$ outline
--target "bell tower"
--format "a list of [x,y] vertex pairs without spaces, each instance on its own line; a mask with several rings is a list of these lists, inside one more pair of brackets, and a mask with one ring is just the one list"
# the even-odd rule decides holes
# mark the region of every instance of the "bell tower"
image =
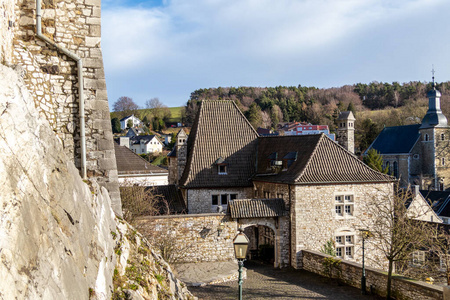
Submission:
[[337,140],[339,144],[349,151],[354,154],[355,149],[354,136],[354,129],[355,131],[354,125],[356,119],[351,111],[340,112],[338,119],[337,136]]

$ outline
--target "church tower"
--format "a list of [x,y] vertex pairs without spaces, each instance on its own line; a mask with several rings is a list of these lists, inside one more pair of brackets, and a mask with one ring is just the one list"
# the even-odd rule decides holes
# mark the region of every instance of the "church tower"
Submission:
[[169,179],[168,177],[169,184],[178,184],[179,181],[183,173],[186,164],[187,154],[187,139],[188,137],[185,131],[182,128],[177,134],[175,143],[174,148],[168,155],[169,161]]
[[341,112],[338,118],[337,139],[338,143],[342,146],[349,151],[354,154],[355,149],[354,138],[354,123],[356,119],[351,111],[344,111],[346,112]]
[[435,190],[447,190],[450,186],[450,156],[449,149],[450,127],[448,126],[447,119],[440,109],[440,98],[441,94],[436,88],[433,75],[433,84],[432,89],[427,94],[429,101],[429,105],[428,110],[422,121],[421,125],[419,129],[422,153],[422,188],[425,189],[429,188]]

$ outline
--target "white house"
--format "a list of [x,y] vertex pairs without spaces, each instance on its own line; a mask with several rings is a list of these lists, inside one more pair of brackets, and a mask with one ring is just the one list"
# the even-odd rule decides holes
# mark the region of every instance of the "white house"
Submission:
[[125,117],[120,120],[121,128],[123,130],[127,128],[128,127],[127,124],[130,119],[133,123],[133,127],[136,127],[140,125],[141,124],[141,120],[133,115],[131,115],[126,117]]
[[147,135],[143,136],[134,136],[129,138],[129,147],[133,152],[137,154],[158,153],[162,152],[163,146],[163,145],[159,139],[154,135]]

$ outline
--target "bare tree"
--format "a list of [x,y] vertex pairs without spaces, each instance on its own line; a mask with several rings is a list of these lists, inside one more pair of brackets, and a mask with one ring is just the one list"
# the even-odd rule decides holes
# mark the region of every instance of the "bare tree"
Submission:
[[417,211],[412,211],[407,209],[407,204],[412,198],[410,191],[398,190],[393,193],[372,197],[372,201],[366,205],[363,209],[368,217],[363,222],[365,227],[370,231],[373,236],[371,244],[375,249],[381,252],[388,261],[387,299],[391,299],[391,288],[392,274],[394,270],[394,264],[397,262],[408,260],[413,252],[427,246],[429,242],[429,238],[427,222],[418,221],[424,213],[424,209],[417,209]]
[[155,118],[166,121],[171,117],[171,115],[170,111],[167,106],[162,103],[159,99],[160,98],[153,98],[151,99],[146,101],[146,108],[150,109],[153,116],[153,118]]
[[121,119],[122,118],[132,114],[136,114],[139,108],[137,104],[135,104],[132,98],[125,96],[121,96],[113,105],[113,111],[119,113]]
[[163,199],[162,195],[156,194],[154,187],[149,187],[137,185],[127,182],[120,185],[120,192],[125,221],[126,220],[133,225],[137,225],[135,222],[136,218],[142,216],[152,216],[164,214],[169,214],[168,202]]

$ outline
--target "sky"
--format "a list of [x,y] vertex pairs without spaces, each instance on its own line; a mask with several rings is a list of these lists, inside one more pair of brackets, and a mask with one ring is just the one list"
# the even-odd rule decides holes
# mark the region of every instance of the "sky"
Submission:
[[129,96],[143,109],[147,100],[157,97],[161,102],[170,107],[185,105],[192,92],[200,88],[252,86],[258,87],[291,86],[314,86],[320,88],[337,87],[354,83],[431,81],[431,71],[434,64],[436,82],[450,81],[450,6],[447,0],[239,0],[147,0],[102,0],[102,48],[110,108],[120,96]]

